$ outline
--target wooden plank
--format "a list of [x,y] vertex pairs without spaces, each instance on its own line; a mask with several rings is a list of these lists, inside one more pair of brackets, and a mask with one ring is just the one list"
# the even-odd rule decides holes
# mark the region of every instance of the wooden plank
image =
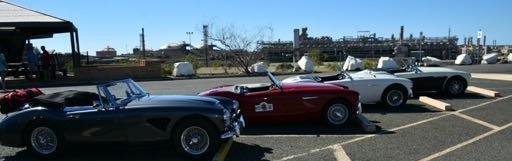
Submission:
[[485,89],[473,86],[468,86],[467,89],[469,91],[480,94],[481,95],[491,97],[501,97],[500,93],[495,91]]
[[424,103],[437,108],[446,111],[456,111],[450,104],[437,100],[434,99],[426,96],[420,96],[418,100]]

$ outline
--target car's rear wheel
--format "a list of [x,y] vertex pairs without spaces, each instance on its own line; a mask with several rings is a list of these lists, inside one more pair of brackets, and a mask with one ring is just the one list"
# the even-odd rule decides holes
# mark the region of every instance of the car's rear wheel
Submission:
[[25,137],[26,142],[28,150],[37,156],[45,158],[50,157],[55,155],[61,151],[64,144],[64,140],[58,130],[49,124],[43,123],[39,123],[31,126],[27,128],[27,131]]
[[327,104],[326,105],[323,110],[323,119],[328,125],[335,126],[340,126],[344,125],[348,122],[353,118],[355,113],[351,110],[350,109],[350,104],[345,101],[337,100],[331,102]]
[[384,91],[381,98],[381,102],[387,107],[392,108],[398,108],[404,105],[407,101],[408,97],[407,90],[402,87],[394,85],[387,88]]
[[445,93],[450,96],[458,96],[462,95],[465,91],[467,87],[467,83],[464,79],[460,78],[452,78],[448,80],[445,85],[444,90]]
[[211,159],[215,153],[219,146],[221,141],[220,136],[218,130],[216,130],[214,125],[203,119],[188,119],[179,123],[176,127],[172,135],[172,139],[175,146],[182,154],[192,159]]

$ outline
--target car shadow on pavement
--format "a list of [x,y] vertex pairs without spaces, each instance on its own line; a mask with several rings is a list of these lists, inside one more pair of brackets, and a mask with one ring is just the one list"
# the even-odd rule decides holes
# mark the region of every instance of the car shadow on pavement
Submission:
[[37,161],[41,160],[64,161],[89,161],[93,160],[98,161],[138,161],[143,160],[166,161],[170,160],[177,161],[183,161],[187,160],[175,152],[174,148],[168,145],[128,145],[124,144],[110,145],[106,145],[103,144],[99,145],[74,145],[66,146],[64,151],[57,156],[50,158],[40,158],[33,156],[27,149],[17,152],[15,155],[11,156],[4,157],[4,161]]
[[351,121],[345,125],[340,127],[333,127],[326,124],[321,121],[317,120],[318,121],[299,122],[271,123],[261,124],[257,124],[253,125],[251,124],[247,125],[244,129],[241,134],[244,135],[344,135],[363,134],[367,134],[359,125],[356,120]]
[[266,160],[262,158],[264,158],[266,154],[270,154],[274,152],[272,148],[264,147],[254,144],[248,145],[250,144],[241,143],[237,142],[233,142],[231,146],[230,150],[226,158],[227,161],[262,161]]

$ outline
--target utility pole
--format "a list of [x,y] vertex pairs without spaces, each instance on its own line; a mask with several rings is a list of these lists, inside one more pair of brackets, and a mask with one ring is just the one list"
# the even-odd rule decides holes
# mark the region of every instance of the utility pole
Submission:
[[205,66],[208,67],[209,67],[208,62],[208,49],[209,51],[208,42],[209,35],[208,32],[208,25],[203,25],[203,38],[204,36],[203,41],[204,45],[205,59]]
[[141,47],[142,53],[140,58],[143,59],[145,59],[146,50],[145,49],[145,41],[144,28],[142,28],[142,33],[140,35]]

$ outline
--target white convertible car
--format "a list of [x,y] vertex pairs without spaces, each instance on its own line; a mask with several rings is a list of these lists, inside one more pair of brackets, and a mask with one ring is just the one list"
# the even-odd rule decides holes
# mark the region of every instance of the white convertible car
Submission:
[[335,75],[329,76],[301,75],[290,77],[282,80],[282,83],[310,82],[314,82],[334,84],[345,86],[360,93],[360,101],[365,104],[376,103],[382,103],[388,107],[395,108],[399,107],[405,104],[410,96],[412,98],[412,82],[408,79],[396,77],[394,75],[383,72],[375,72],[367,70],[364,70],[356,73],[350,73],[343,71]]
[[406,78],[411,80],[413,82],[413,86],[412,90],[415,92],[432,91],[436,91],[444,93],[450,96],[458,96],[464,93],[468,85],[471,75],[469,72],[461,71],[449,68],[441,67],[419,67],[409,59],[402,59],[400,63],[401,63],[402,69],[374,69],[375,72],[386,73],[390,73],[402,78]]

